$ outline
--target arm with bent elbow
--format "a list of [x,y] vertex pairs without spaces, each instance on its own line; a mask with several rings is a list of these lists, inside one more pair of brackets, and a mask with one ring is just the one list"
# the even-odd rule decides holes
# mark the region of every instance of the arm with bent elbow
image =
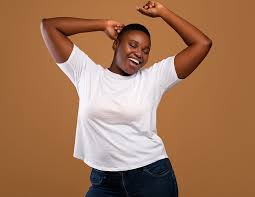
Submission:
[[107,35],[109,37],[113,40],[117,38],[117,35],[123,27],[124,25],[118,22],[113,20],[101,19],[87,19],[68,17],[57,17],[51,18],[42,19],[40,26],[42,36],[47,48],[51,55],[57,63],[61,63],[66,61],[71,53],[73,48],[73,42],[67,37],[72,35],[85,32],[100,31],[104,31]]

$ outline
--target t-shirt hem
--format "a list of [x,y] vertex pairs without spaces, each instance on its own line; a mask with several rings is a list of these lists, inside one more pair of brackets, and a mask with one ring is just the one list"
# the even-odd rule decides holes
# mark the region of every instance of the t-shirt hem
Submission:
[[148,165],[161,159],[168,158],[169,158],[167,154],[164,154],[159,157],[153,158],[152,160],[146,161],[146,162],[126,167],[111,168],[107,167],[102,167],[94,164],[85,158],[81,157],[82,156],[76,155],[74,153],[73,157],[81,160],[90,167],[93,168],[104,171],[123,171],[130,170],[142,167]]

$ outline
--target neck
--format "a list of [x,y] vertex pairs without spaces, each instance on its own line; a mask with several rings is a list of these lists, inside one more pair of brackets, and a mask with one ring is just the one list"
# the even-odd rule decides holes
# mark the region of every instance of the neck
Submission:
[[107,69],[110,70],[110,71],[123,76],[129,76],[131,75],[125,72],[121,69],[120,68],[118,65],[113,62],[112,62],[111,66]]

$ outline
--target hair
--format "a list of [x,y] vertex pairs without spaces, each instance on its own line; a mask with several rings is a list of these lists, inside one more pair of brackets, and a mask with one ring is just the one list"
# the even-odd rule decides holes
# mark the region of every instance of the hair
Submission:
[[131,23],[133,24],[129,24],[123,27],[121,31],[119,33],[117,37],[117,39],[120,39],[126,32],[134,30],[141,31],[148,35],[150,39],[150,34],[148,30],[145,26],[142,25],[137,23]]

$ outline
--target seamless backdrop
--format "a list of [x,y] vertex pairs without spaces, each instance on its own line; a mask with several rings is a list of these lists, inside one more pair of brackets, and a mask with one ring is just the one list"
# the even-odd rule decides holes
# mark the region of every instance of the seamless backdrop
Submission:
[[[1,157],[0,170],[0,196],[9,197],[71,197],[82,197],[90,187],[89,177],[91,168],[81,161],[73,158],[73,151],[78,105],[78,97],[72,84],[65,75],[57,66],[47,50],[40,33],[40,22],[42,18],[61,16],[68,16],[84,18],[111,18],[127,24],[134,22],[142,23],[150,30],[152,37],[152,48],[149,61],[146,67],[170,55],[174,55],[186,47],[180,36],[160,18],[152,18],[142,15],[135,10],[135,4],[140,2],[133,0],[84,1],[78,0],[10,1],[4,0],[0,2],[1,12],[0,22],[1,26],[1,75],[0,152]],[[254,26],[252,20],[254,14],[252,1],[223,1],[195,0],[191,1],[179,0],[159,1],[198,28],[212,39],[213,45],[208,55],[195,71],[163,97],[157,113],[157,125],[158,133],[163,140],[175,171],[179,188],[180,197],[237,197],[242,196],[248,197],[255,196],[254,182],[255,178],[254,139],[255,135],[254,116],[255,101],[254,86]],[[72,35],[70,38],[96,62],[109,68],[113,54],[111,47],[112,42],[102,31]]]

